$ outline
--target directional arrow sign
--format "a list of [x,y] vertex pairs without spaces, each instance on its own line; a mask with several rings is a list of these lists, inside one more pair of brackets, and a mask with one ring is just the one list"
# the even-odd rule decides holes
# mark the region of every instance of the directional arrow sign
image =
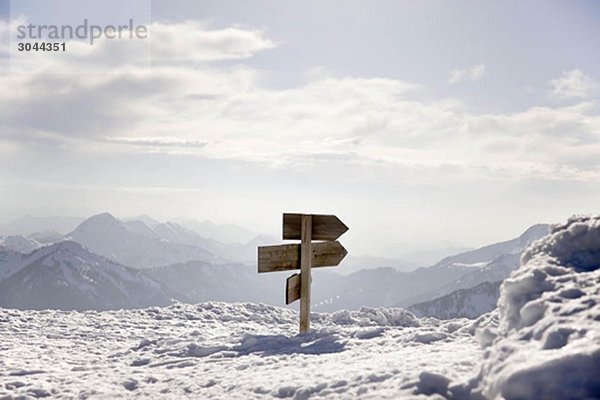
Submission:
[[[300,257],[301,247],[298,243],[288,245],[266,246],[258,247],[258,273],[300,269],[301,263]],[[312,259],[311,266],[316,267],[337,266],[343,259],[347,253],[346,249],[337,241],[331,241],[329,242],[316,242],[312,243]]]
[[[325,240],[329,241],[337,239],[349,229],[336,215],[312,215],[312,240]],[[297,240],[301,239],[301,228],[302,214],[285,213],[283,216],[283,240]]]
[[301,298],[301,289],[300,291],[301,283],[301,275],[296,273],[287,278],[286,285],[286,305],[291,303]]

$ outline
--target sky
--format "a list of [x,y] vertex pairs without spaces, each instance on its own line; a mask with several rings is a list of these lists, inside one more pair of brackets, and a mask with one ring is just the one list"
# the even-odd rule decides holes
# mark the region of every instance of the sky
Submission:
[[[146,214],[160,220],[184,217],[240,224],[256,231],[280,235],[282,212],[336,213],[351,229],[342,239],[351,254],[396,255],[408,247],[477,246],[514,237],[536,222],[561,222],[573,214],[597,213],[600,202],[600,81],[600,4],[592,1],[454,1],[174,1],[92,2],[0,0],[0,223],[28,214],[39,216],[87,216],[107,210],[120,218]],[[102,24],[119,23],[131,16],[150,27],[151,40],[98,40],[92,47],[82,41],[67,41],[68,51],[52,54],[16,53],[15,25],[26,21],[40,24],[81,22],[83,16]]]

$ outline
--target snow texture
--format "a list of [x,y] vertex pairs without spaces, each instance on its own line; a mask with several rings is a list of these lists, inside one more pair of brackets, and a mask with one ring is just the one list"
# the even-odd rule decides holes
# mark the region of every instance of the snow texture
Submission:
[[446,323],[433,319],[419,320],[403,309],[365,308],[358,311],[342,311],[329,314],[312,314],[312,332],[298,335],[298,313],[292,310],[254,303],[205,303],[194,305],[178,303],[169,307],[99,312],[31,311],[0,309],[0,398],[15,399],[51,396],[57,398],[114,398],[118,397],[252,399],[277,398],[304,399],[310,398],[426,398],[427,394],[415,394],[416,384],[425,393],[438,392],[448,381],[468,375],[480,359],[480,349],[469,330],[470,321],[465,319]]

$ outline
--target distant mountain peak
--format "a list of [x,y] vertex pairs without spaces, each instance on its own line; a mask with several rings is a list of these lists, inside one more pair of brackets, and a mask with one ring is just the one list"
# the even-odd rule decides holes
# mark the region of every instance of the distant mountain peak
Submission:
[[124,221],[141,221],[145,223],[150,226],[156,225],[160,224],[160,222],[146,214],[143,214],[138,216],[124,219]]
[[50,245],[45,247],[44,249],[51,252],[59,250],[63,250],[68,251],[75,253],[84,252],[89,251],[82,245],[74,241],[70,240],[65,240]]
[[104,212],[90,217],[86,219],[77,226],[68,236],[69,239],[73,238],[78,232],[95,231],[103,231],[101,232],[111,231],[115,229],[124,229],[122,223],[118,219],[108,212]]
[[527,229],[523,234],[521,234],[519,238],[525,241],[537,240],[538,239],[549,234],[550,232],[550,228],[549,224],[535,224]]
[[90,217],[83,222],[119,222],[117,218],[115,218],[112,214],[108,212],[104,212],[104,213],[97,214]]
[[201,260],[219,262],[219,257],[204,248],[205,242],[196,235],[173,223],[167,224],[161,223],[150,225],[142,220],[119,220],[109,213],[102,213],[89,218],[82,223],[68,235],[67,239],[78,242],[95,253],[124,265],[141,268],[165,265],[193,260]]

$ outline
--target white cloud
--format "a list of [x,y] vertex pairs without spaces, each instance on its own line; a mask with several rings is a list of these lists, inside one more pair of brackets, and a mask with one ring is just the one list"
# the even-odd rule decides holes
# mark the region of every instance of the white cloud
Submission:
[[0,57],[7,57],[9,54],[10,32],[10,28],[8,22],[5,20],[0,19]]
[[257,53],[275,47],[276,43],[265,37],[263,31],[231,27],[216,30],[210,29],[195,20],[175,24],[153,23],[151,28],[153,59],[160,62],[170,62],[193,61],[197,62],[231,60],[239,60],[251,57]]
[[[210,29],[205,24],[195,21],[187,21],[175,23],[154,22],[150,25],[149,34],[146,39],[107,39],[103,36],[95,41],[92,47],[87,41],[66,40],[66,52],[18,52],[16,46],[11,49],[12,73],[27,73],[43,71],[54,74],[102,74],[109,73],[116,68],[130,67],[145,68],[152,66],[161,66],[189,64],[198,67],[208,64],[226,61],[240,61],[251,57],[262,51],[273,48],[277,45],[273,40],[266,38],[264,32],[254,29],[246,29],[234,26],[221,29]],[[0,58],[4,52],[8,55],[8,40],[1,40],[16,31],[16,25],[28,23],[26,19],[13,20],[13,27],[9,27],[8,21],[0,20]],[[64,70],[65,63],[69,66],[69,70]]]
[[109,143],[119,144],[135,146],[149,147],[158,149],[163,148],[173,148],[184,149],[186,148],[197,149],[205,147],[208,143],[199,141],[189,140],[183,140],[174,138],[162,137],[151,137],[147,138],[139,137],[107,137],[100,140]]
[[[412,171],[439,181],[450,175],[491,179],[508,179],[516,177],[546,177],[572,179],[588,179],[600,176],[598,164],[589,161],[600,152],[600,118],[591,102],[569,107],[533,107],[522,112],[503,114],[484,114],[472,112],[457,99],[419,100],[419,85],[399,80],[375,77],[341,77],[331,73],[310,73],[306,83],[288,89],[272,89],[261,84],[260,72],[244,65],[214,62],[248,57],[273,45],[261,32],[236,28],[206,31],[197,23],[163,24],[152,32],[154,42],[160,43],[153,55],[153,66],[122,64],[98,74],[83,74],[87,65],[75,46],[70,56],[45,61],[28,74],[0,76],[0,118],[5,124],[0,140],[29,147],[33,143],[61,143],[78,152],[192,154],[211,159],[258,162],[271,166],[293,168],[301,165],[327,163],[373,167],[384,165],[400,170]],[[481,79],[486,67],[481,64],[455,72],[456,81]],[[113,56],[99,43],[87,57],[107,58]],[[191,35],[192,45],[175,43],[172,50],[163,47],[181,36]],[[171,56],[180,63],[169,62]]]
[[580,69],[574,69],[574,70],[563,72],[560,78],[550,81],[553,88],[552,93],[556,98],[563,99],[586,99],[597,95],[600,91],[600,84],[590,77],[585,75]]
[[455,84],[465,80],[476,81],[480,79],[484,76],[486,68],[484,64],[480,64],[464,69],[455,69],[450,71],[450,76],[446,83],[450,84]]

